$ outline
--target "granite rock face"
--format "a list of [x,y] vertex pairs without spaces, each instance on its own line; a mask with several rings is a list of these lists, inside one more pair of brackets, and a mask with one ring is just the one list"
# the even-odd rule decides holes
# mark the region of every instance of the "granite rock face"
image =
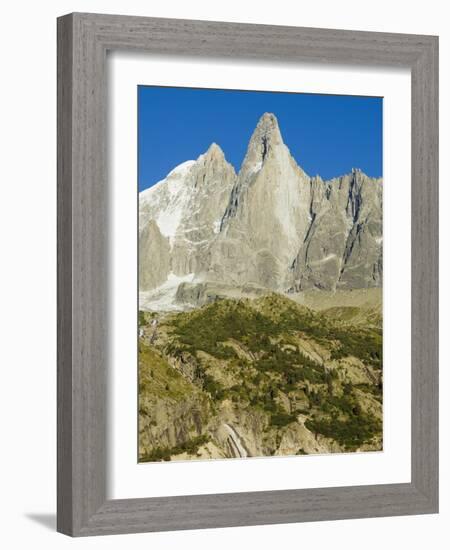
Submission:
[[271,114],[265,114],[260,120],[251,138],[247,152],[224,214],[219,235],[211,244],[211,260],[207,278],[241,285],[250,282],[276,290],[283,291],[288,285],[289,267],[301,247],[309,225],[310,187],[309,178],[297,164],[282,139],[276,118]]
[[[140,275],[139,286],[141,291],[150,290],[157,287],[171,275],[177,277],[204,272],[208,269],[208,250],[212,241],[220,231],[220,226],[236,177],[234,169],[225,159],[223,152],[218,145],[212,144],[206,153],[202,155],[195,161],[188,161],[177,167],[163,180],[139,194],[139,238],[140,244],[139,271]],[[156,242],[152,243],[148,236],[148,226],[155,223],[161,236],[157,235]],[[149,270],[153,271],[153,275],[146,275]],[[161,246],[161,254],[157,252]]]
[[355,168],[347,175],[327,181],[307,175],[298,164],[283,141],[276,117],[266,112],[258,123],[251,137],[243,164],[237,176],[218,145],[214,144],[195,161],[189,161],[176,168],[162,181],[139,194],[140,253],[139,264],[140,291],[147,293],[146,307],[151,308],[152,293],[168,286],[176,297],[176,283],[219,283],[238,288],[249,284],[279,292],[295,293],[314,288],[329,290],[376,287],[382,285],[382,180],[371,178]]
[[370,178],[358,170],[353,170],[351,174],[325,182],[319,177],[311,178],[311,221],[307,235],[291,267],[293,282],[292,290],[296,291],[315,287],[328,290],[339,288],[349,289],[381,286],[382,276],[382,180]]

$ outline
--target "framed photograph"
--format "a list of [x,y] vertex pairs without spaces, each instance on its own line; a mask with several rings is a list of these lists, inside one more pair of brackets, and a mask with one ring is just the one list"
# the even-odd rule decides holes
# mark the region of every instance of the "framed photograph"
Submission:
[[74,536],[187,529],[432,513],[438,512],[438,37],[88,14],[72,14],[58,18],[58,531]]

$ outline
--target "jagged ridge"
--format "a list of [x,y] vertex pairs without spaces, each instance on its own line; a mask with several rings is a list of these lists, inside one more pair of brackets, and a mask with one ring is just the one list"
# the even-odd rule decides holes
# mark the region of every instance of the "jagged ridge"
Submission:
[[266,112],[258,123],[251,137],[246,155],[238,175],[228,162],[219,146],[214,144],[195,161],[189,161],[172,171],[166,179],[140,194],[140,238],[139,285],[151,309],[152,294],[169,280],[196,283],[218,283],[239,287],[250,284],[280,292],[294,293],[313,288],[332,290],[382,286],[382,179],[372,179],[356,168],[349,174],[325,182],[318,176],[310,177],[300,168],[283,141],[276,116]]

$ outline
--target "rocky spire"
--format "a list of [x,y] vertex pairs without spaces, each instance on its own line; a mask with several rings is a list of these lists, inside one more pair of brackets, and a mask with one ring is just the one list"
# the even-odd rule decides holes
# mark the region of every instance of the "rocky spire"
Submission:
[[216,180],[218,176],[226,179],[231,178],[235,178],[235,173],[234,168],[226,159],[223,151],[219,145],[214,142],[209,146],[206,152],[199,156],[197,160],[198,167],[197,174],[201,179],[203,183],[209,184],[212,180]]
[[216,143],[212,142],[208,149],[203,155],[207,158],[218,158],[225,159],[225,156],[223,151],[220,146]]
[[249,148],[254,147],[259,148],[263,159],[267,155],[270,149],[276,145],[283,144],[283,140],[280,131],[277,119],[273,113],[264,113],[261,117],[254,131],[249,144]]
[[[296,291],[312,288],[333,289],[340,288],[362,288],[381,285],[382,267],[382,182],[367,177],[358,170],[330,181],[323,181],[320,177],[310,178],[297,164],[283,140],[275,114],[264,113],[253,131],[239,175],[227,161],[221,148],[215,142],[195,161],[190,161],[177,167],[161,182],[140,194],[140,290],[148,291],[176,278],[196,276],[203,280],[240,286],[250,283],[278,291]],[[151,268],[152,274],[142,273]]]
[[266,160],[278,146],[284,145],[277,119],[273,113],[264,113],[261,117],[251,137],[248,147],[247,152],[242,165],[242,173],[253,172],[260,169]]

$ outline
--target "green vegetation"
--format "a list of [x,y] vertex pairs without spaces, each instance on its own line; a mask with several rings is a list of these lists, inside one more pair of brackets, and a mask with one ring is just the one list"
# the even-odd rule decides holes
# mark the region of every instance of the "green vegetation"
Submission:
[[[312,432],[321,434],[335,440],[347,450],[354,450],[366,442],[370,442],[376,434],[381,434],[382,425],[380,421],[363,413],[359,404],[352,393],[348,392],[339,397],[335,396],[326,396],[321,403],[321,413],[315,415],[310,419],[305,422],[305,426]],[[323,416],[324,412],[328,416]]]
[[289,414],[282,412],[278,412],[272,415],[271,414],[270,421],[271,425],[277,427],[281,427],[286,426],[295,421],[296,421],[296,415]]
[[210,394],[213,399],[219,401],[225,398],[225,391],[222,385],[218,382],[211,376],[207,374],[203,374],[203,389]]
[[302,333],[326,344],[333,340],[337,344],[332,352],[332,358],[338,359],[349,356],[354,356],[369,364],[381,369],[382,361],[382,330],[375,328],[348,327],[342,328],[322,315],[316,315],[286,298],[274,295],[260,299],[261,311],[249,306],[248,301],[220,300],[193,312],[178,315],[171,323],[178,341],[187,350],[194,353],[199,349],[220,359],[230,359],[236,355],[232,347],[223,345],[225,341],[236,340],[245,345],[250,352],[273,351],[272,341],[283,334]]
[[381,423],[375,419],[363,414],[359,416],[353,415],[347,419],[343,420],[333,417],[326,419],[309,419],[305,422],[305,426],[312,432],[321,434],[335,440],[348,451],[355,450],[364,443],[370,443],[374,436],[381,433]]
[[361,383],[359,384],[355,384],[354,383],[353,388],[358,389],[364,392],[365,393],[370,394],[376,399],[381,401],[382,397],[382,384],[367,384]]
[[334,328],[330,330],[328,338],[339,341],[339,347],[332,352],[332,359],[338,359],[349,356],[353,356],[361,359],[364,363],[369,364],[377,368],[382,368],[382,331],[373,329],[369,330],[360,329],[354,331]]
[[143,327],[148,325],[147,314],[143,311],[140,310],[139,313],[138,322],[140,327]]
[[[309,311],[294,304],[289,304],[278,318],[274,319],[249,306],[246,300],[235,301],[231,300],[221,300],[193,312],[179,315],[171,322],[180,343],[184,344],[185,348],[192,351],[202,350],[216,357],[227,359],[235,355],[233,349],[222,344],[229,340],[237,340],[246,346],[250,352],[257,352],[270,344],[270,337],[275,337],[286,331],[306,329],[312,317]],[[268,307],[272,307],[276,304],[270,302],[270,297],[267,297]]]
[[188,394],[192,392],[194,388],[178,371],[169,365],[166,359],[157,354],[152,348],[140,342],[139,347],[139,396],[152,395],[162,398],[182,399]]
[[172,456],[178,455],[184,453],[191,455],[196,454],[201,446],[207,443],[211,439],[206,435],[200,435],[173,447],[156,447],[150,452],[140,457],[140,462],[166,461],[170,461]]
[[[192,454],[205,442],[200,438],[214,436],[214,430],[208,432],[208,421],[221,414],[221,407],[231,408],[236,414],[253,418],[270,447],[266,454],[275,454],[283,435],[290,425],[297,422],[298,414],[306,416],[305,426],[308,430],[337,442],[342,449],[352,452],[362,445],[381,441],[382,365],[382,325],[372,324],[352,325],[347,319],[360,318],[358,308],[330,310],[330,315],[315,313],[285,297],[276,294],[252,300],[223,299],[190,312],[172,313],[158,319],[158,337],[150,347],[140,342],[140,359],[139,396],[146,401],[140,401],[140,414],[146,419],[142,429],[152,427],[151,442],[157,429],[153,423],[151,398],[181,404],[185,416],[190,418],[199,436],[172,449],[155,444],[141,453],[142,461],[169,460],[171,456],[185,452]],[[144,324],[158,314],[140,312],[140,323]],[[201,408],[202,422],[188,407]],[[306,454],[304,446],[300,443],[296,454]],[[368,414],[375,409],[376,415]]]

